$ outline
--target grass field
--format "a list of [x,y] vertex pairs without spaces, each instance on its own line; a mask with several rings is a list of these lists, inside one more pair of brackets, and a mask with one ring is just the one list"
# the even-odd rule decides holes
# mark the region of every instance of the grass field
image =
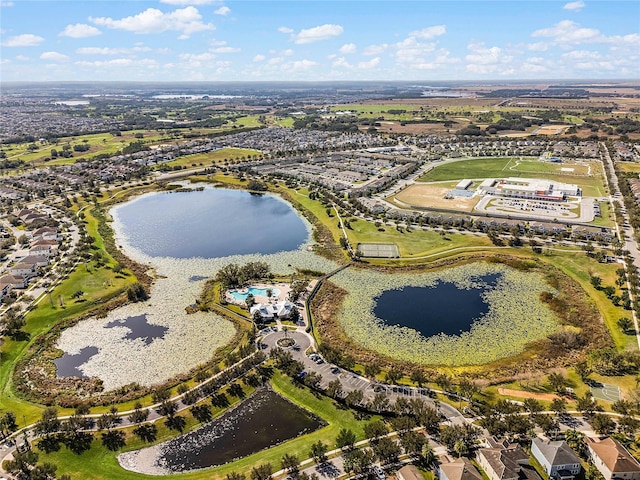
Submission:
[[630,162],[616,162],[617,166],[624,172],[640,173],[640,163]]
[[[582,189],[585,196],[602,196],[606,194],[601,165],[595,162],[591,162],[586,166],[581,164],[571,163],[556,164],[538,161],[530,158],[521,160],[514,158],[488,158],[468,159],[436,165],[417,180],[421,182],[430,182],[450,180],[495,178],[506,177],[541,178],[567,183],[577,184]],[[563,172],[561,168],[573,168],[574,172]],[[590,176],[585,175],[590,172]]]

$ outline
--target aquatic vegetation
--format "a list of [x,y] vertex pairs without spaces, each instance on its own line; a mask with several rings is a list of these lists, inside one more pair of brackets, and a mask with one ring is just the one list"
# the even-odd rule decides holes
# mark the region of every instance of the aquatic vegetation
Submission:
[[[268,264],[273,272],[284,274],[294,272],[296,268],[325,272],[336,268],[336,264],[310,251],[311,229],[307,222],[309,234],[307,242],[297,250],[266,255],[238,255],[227,257],[206,259],[202,258],[177,259],[168,257],[152,257],[130,245],[123,233],[116,207],[110,211],[114,219],[113,226],[116,242],[127,256],[155,270],[157,279],[152,287],[148,301],[125,305],[112,311],[104,318],[93,318],[83,321],[61,333],[57,347],[69,354],[77,354],[84,348],[92,346],[98,348],[99,352],[77,368],[85,375],[99,377],[103,382],[104,390],[109,391],[134,382],[144,386],[161,383],[179,374],[187,372],[210,358],[215,350],[231,340],[235,332],[233,324],[228,320],[212,312],[186,313],[185,307],[196,302],[206,278],[214,277],[218,270],[229,263],[245,264],[252,261],[262,261]],[[141,338],[127,338],[131,332],[127,327],[118,325],[117,321],[145,314],[149,324],[168,328],[163,336],[148,343]]]
[[[424,273],[385,273],[347,269],[332,277],[332,282],[349,292],[344,301],[338,319],[347,336],[365,348],[398,360],[431,365],[444,365],[453,366],[482,364],[521,353],[528,343],[547,336],[559,328],[558,320],[549,307],[540,300],[540,294],[545,291],[555,293],[554,289],[547,285],[543,274],[533,271],[521,271],[499,263],[476,262]],[[434,286],[439,282],[452,282],[460,289],[481,288],[481,276],[499,274],[496,286],[483,292],[484,301],[489,305],[487,313],[478,317],[469,330],[458,335],[440,334],[426,338],[414,329],[386,324],[384,320],[374,316],[375,299],[385,291],[410,286]]]

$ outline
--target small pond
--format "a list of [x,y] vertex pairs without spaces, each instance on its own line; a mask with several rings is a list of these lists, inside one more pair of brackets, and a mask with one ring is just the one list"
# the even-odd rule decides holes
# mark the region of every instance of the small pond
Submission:
[[126,319],[112,321],[105,324],[105,328],[126,327],[130,331],[123,338],[132,340],[140,338],[144,340],[145,345],[149,345],[156,339],[163,338],[165,333],[168,331],[168,327],[150,324],[147,319],[147,315],[139,315],[126,318]]
[[443,333],[449,335],[458,335],[462,332],[470,330],[472,324],[486,314],[490,308],[483,294],[496,286],[501,274],[489,274],[475,279],[477,283],[477,288],[461,288],[454,283],[439,281],[433,286],[406,286],[401,289],[389,290],[385,291],[377,298],[373,312],[375,316],[381,319],[388,325],[395,325],[411,328],[417,331],[425,337],[429,337]]
[[309,232],[304,221],[290,205],[278,197],[268,194],[253,194],[245,191],[209,188],[198,191],[148,194],[115,208],[114,213],[124,235],[132,246],[152,257],[193,258],[213,258],[247,254],[269,254],[297,249],[307,240]]
[[257,392],[234,409],[199,429],[160,445],[160,455],[156,461],[162,468],[172,472],[181,472],[221,465],[235,459],[241,458],[317,429],[324,424],[308,412],[285,399],[270,389],[264,389]]
[[83,348],[76,354],[65,353],[62,357],[53,360],[53,361],[57,368],[56,370],[58,378],[67,377],[79,377],[84,378],[88,377],[78,368],[99,352],[99,348],[92,346],[87,347]]

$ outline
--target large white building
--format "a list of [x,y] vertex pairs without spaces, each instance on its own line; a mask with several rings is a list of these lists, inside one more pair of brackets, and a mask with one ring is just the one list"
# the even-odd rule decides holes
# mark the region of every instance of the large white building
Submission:
[[522,178],[511,177],[502,179],[487,179],[481,183],[478,189],[478,193],[505,197],[538,200],[562,201],[568,196],[580,196],[581,192],[578,186],[573,184],[566,184],[548,180],[540,179],[528,179]]
[[257,311],[259,312],[262,319],[267,320],[278,318],[286,319],[291,317],[295,309],[295,305],[288,301],[277,301],[279,302],[265,304],[261,303],[256,304],[250,308],[250,313],[253,318]]

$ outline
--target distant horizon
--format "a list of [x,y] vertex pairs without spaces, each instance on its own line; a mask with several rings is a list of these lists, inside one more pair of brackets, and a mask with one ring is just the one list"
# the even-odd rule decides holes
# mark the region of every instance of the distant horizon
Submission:
[[640,78],[613,78],[609,79],[587,78],[576,78],[572,79],[558,78],[541,78],[539,79],[475,79],[461,80],[457,79],[443,80],[386,80],[382,79],[362,80],[165,80],[48,80],[6,81],[0,80],[0,85],[23,84],[147,84],[155,85],[188,84],[324,84],[369,84],[378,83],[412,85],[423,87],[428,87],[440,84],[458,84],[462,86],[471,86],[475,84],[481,84],[491,86],[498,86],[507,84],[516,85],[547,84],[594,84],[598,85],[636,83],[640,86]]
[[0,42],[2,50],[0,82],[51,81],[216,82],[275,81],[407,81],[419,82],[476,81],[556,81],[588,78],[602,81],[620,78],[640,79],[640,2],[620,0],[476,1],[397,0],[364,1],[200,0],[97,0],[89,2],[58,0],[37,1],[37,15],[32,1],[0,0],[1,17]]

